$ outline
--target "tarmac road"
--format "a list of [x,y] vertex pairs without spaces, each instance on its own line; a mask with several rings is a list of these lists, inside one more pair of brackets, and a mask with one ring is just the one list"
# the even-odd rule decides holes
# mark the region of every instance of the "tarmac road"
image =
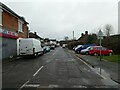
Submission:
[[72,53],[69,50],[59,47],[46,54],[37,58],[29,58],[16,60],[9,63],[3,63],[3,68],[2,75],[3,82],[2,84],[3,88],[15,88],[21,90],[25,88],[33,88],[37,89],[42,88],[115,88],[119,85],[118,84],[111,80],[105,77],[98,74],[88,65],[85,62],[78,58]]

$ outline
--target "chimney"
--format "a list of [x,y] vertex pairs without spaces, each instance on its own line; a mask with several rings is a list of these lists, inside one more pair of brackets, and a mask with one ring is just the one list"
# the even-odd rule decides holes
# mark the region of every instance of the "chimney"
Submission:
[[34,32],[35,35],[37,35],[37,32]]
[[84,35],[84,33],[81,33],[81,37],[85,36]]
[[85,31],[85,35],[88,35],[88,31]]

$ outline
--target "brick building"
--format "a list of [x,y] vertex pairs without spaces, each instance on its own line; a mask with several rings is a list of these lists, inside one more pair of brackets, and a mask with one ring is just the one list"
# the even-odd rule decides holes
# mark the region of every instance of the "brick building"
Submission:
[[86,44],[86,43],[88,39],[88,35],[89,37],[88,32],[89,31],[85,31],[85,35],[84,33],[81,33],[81,37],[77,40],[80,42],[84,44]]
[[120,0],[118,3],[118,34],[120,34]]
[[41,46],[44,46],[44,38],[43,38],[38,35],[37,36],[37,32],[32,33],[31,31],[29,34],[29,38],[33,38],[37,39],[41,41]]
[[0,43],[0,52],[2,52],[2,56],[1,54],[0,57],[2,57],[2,59],[15,56],[17,55],[17,39],[20,38],[27,38],[28,36],[28,25],[27,27],[28,22],[25,21],[25,18],[18,15],[13,11],[5,5],[1,3],[0,4],[0,39],[2,43]]

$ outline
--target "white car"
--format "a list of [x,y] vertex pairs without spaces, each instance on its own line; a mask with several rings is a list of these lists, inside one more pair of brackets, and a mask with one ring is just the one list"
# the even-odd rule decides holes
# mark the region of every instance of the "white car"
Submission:
[[77,45],[79,46],[75,47],[74,51],[75,49],[75,51],[79,48],[83,46],[84,45]]
[[88,56],[89,52],[89,51],[92,46],[90,46],[85,49],[81,50],[81,54],[87,54]]
[[75,50],[76,46],[72,48],[74,49],[72,50]]

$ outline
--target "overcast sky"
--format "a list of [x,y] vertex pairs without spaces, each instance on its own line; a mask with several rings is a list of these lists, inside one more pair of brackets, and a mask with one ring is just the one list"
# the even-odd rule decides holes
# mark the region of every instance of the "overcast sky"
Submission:
[[27,2],[28,1],[16,2],[7,2],[7,0],[1,1],[19,15],[25,17],[26,20],[29,24],[29,29],[34,32],[35,30],[38,34],[38,35],[44,38],[55,38],[59,40],[63,39],[65,35],[66,36],[69,36],[67,37],[72,38],[72,34],[73,30],[75,33],[75,37],[78,38],[81,36],[81,33],[84,33],[86,29],[87,31],[88,29],[89,33],[93,33],[98,31],[98,28],[104,28],[104,25],[109,24],[111,24],[113,27],[113,34],[117,34],[118,30],[118,0],[76,0],[56,0],[58,1],[52,0],[39,0],[39,2],[35,0]]

